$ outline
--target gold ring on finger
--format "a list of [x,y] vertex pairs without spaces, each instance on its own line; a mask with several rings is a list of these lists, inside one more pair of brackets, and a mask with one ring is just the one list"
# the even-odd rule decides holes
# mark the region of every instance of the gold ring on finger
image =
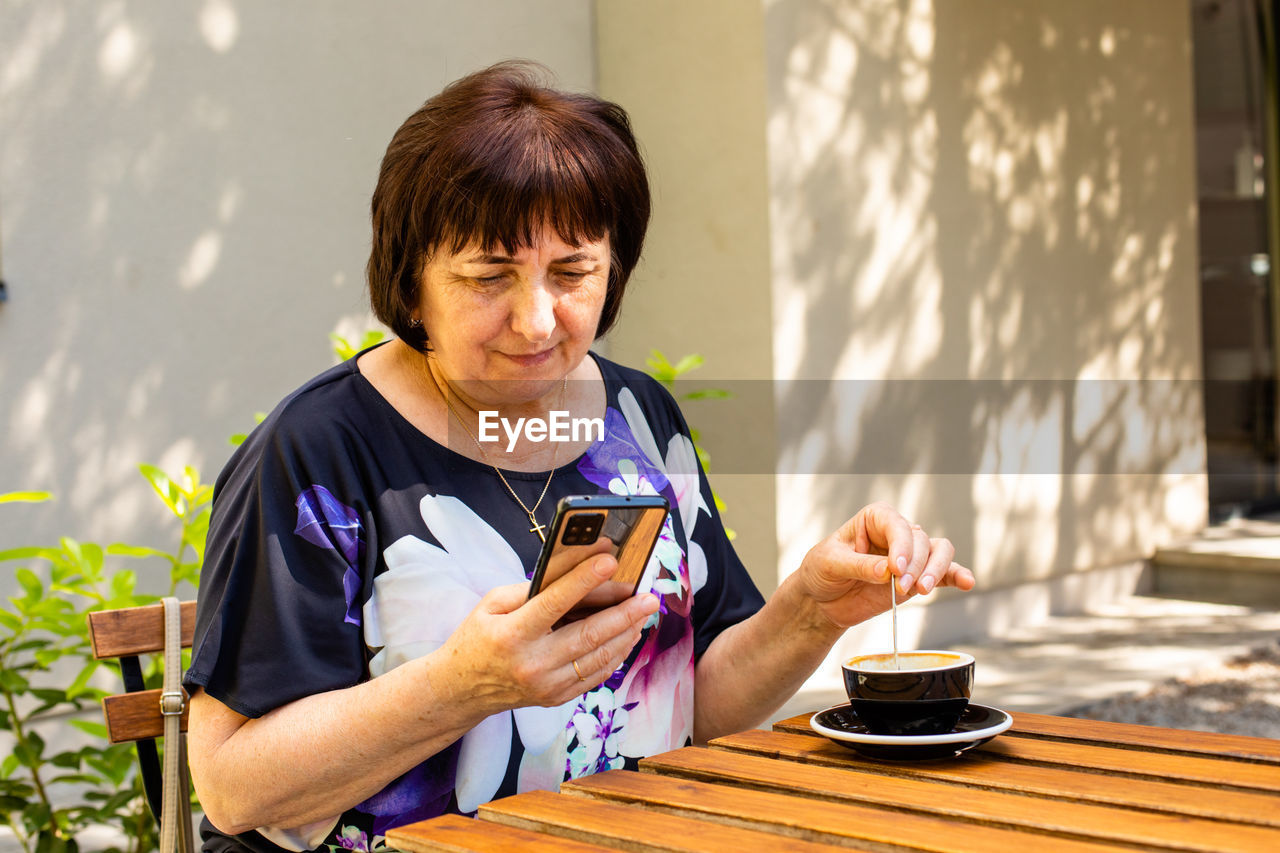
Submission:
[[579,668],[578,662],[575,658],[572,662],[572,666],[579,681],[586,682],[585,678],[582,674]]

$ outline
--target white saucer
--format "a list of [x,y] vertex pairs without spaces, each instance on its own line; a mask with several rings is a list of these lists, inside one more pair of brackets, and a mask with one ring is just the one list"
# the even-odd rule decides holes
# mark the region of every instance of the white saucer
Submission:
[[988,741],[1012,726],[1012,717],[1004,711],[970,702],[953,731],[934,735],[885,735],[872,733],[861,723],[848,703],[837,705],[814,714],[810,721],[811,728],[819,734],[868,757],[895,760],[922,760],[951,757]]

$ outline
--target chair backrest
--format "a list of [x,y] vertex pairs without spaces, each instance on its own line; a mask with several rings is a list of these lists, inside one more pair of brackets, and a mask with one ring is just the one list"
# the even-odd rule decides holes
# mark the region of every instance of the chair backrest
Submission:
[[[164,789],[162,772],[155,740],[164,735],[164,716],[161,711],[161,689],[146,689],[139,656],[152,653],[163,654],[165,641],[164,608],[161,604],[89,613],[89,631],[94,657],[100,660],[118,658],[126,692],[104,697],[103,711],[110,743],[135,742],[147,802],[158,824],[161,820]],[[196,601],[181,602],[181,642],[184,649],[192,645],[195,623]],[[184,700],[180,723],[181,731],[187,731],[188,714]]]
[[[95,659],[119,658],[127,692],[106,697],[102,702],[110,743],[119,743],[163,736],[163,718],[160,707],[160,689],[145,690],[139,658],[141,654],[162,653],[164,648],[164,614],[162,605],[156,604],[123,609],[100,611],[89,614],[89,631]],[[181,604],[182,647],[189,648],[192,644],[195,622],[196,602],[188,601]],[[184,709],[181,721],[182,731],[187,729],[187,713]]]

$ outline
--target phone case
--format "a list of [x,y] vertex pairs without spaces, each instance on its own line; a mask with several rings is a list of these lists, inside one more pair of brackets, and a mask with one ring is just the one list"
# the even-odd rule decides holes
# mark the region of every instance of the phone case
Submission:
[[662,496],[583,495],[563,498],[559,503],[531,581],[529,597],[536,595],[584,560],[601,553],[611,553],[620,565],[612,578],[594,590],[566,616],[566,620],[576,619],[617,603],[635,594],[669,511],[669,502]]

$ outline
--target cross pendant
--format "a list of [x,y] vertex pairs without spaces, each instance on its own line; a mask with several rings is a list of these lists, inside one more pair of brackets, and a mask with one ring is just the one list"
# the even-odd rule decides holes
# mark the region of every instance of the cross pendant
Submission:
[[537,521],[536,517],[531,513],[529,515],[530,520],[533,525],[529,530],[529,532],[533,532],[537,534],[541,541],[545,543],[546,539],[544,532],[546,525],[540,524]]

